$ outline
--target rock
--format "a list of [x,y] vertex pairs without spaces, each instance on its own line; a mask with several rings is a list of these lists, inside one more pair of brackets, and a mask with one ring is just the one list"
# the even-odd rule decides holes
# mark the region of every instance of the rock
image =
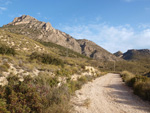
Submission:
[[32,21],[38,21],[36,19],[28,15],[22,15],[21,17],[17,17],[13,20],[14,21],[8,24],[9,25],[13,25],[26,24],[31,22]]
[[43,26],[43,28],[47,31],[53,30],[53,29],[50,23],[48,22],[49,23],[45,23]]
[[7,77],[0,77],[0,86],[4,86],[8,84],[8,82],[6,78]]

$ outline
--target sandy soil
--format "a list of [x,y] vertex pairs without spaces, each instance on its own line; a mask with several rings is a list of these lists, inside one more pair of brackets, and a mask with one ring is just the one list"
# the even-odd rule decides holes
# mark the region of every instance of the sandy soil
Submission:
[[150,103],[142,100],[140,98],[133,94],[132,90],[123,83],[122,80],[118,74],[112,74],[110,73],[106,75],[99,78],[98,78],[92,82],[88,82],[90,83],[84,85],[81,90],[76,91],[76,96],[74,96],[71,100],[73,104],[75,111],[75,113],[150,113]]

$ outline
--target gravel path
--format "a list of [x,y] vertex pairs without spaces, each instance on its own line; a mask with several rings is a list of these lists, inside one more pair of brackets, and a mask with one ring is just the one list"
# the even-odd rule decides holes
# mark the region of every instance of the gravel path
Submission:
[[99,78],[98,78],[92,82],[88,82],[90,83],[84,85],[81,90],[76,91],[76,96],[74,96],[71,100],[75,109],[75,113],[150,113],[150,103],[142,100],[140,98],[133,94],[132,90],[129,87],[125,86],[122,80],[118,74],[112,74],[110,73],[106,75]]

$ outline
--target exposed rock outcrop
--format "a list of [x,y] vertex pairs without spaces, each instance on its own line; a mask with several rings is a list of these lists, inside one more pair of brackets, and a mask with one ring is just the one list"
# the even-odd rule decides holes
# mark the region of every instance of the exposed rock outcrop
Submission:
[[81,47],[82,53],[83,54],[87,56],[98,60],[107,61],[114,61],[115,60],[116,61],[121,60],[104,49],[93,42],[88,40],[82,39],[84,40],[77,40]]

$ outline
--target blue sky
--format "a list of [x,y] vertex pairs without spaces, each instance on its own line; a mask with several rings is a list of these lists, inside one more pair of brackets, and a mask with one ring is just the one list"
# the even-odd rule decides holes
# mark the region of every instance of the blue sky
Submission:
[[41,21],[50,22],[54,28],[58,29],[67,33],[71,35],[77,39],[86,39],[94,41],[97,44],[109,51],[113,53],[119,50],[123,52],[127,51],[129,49],[150,49],[150,0],[0,0],[0,27],[12,21],[16,17],[20,16],[24,14],[32,16]]

